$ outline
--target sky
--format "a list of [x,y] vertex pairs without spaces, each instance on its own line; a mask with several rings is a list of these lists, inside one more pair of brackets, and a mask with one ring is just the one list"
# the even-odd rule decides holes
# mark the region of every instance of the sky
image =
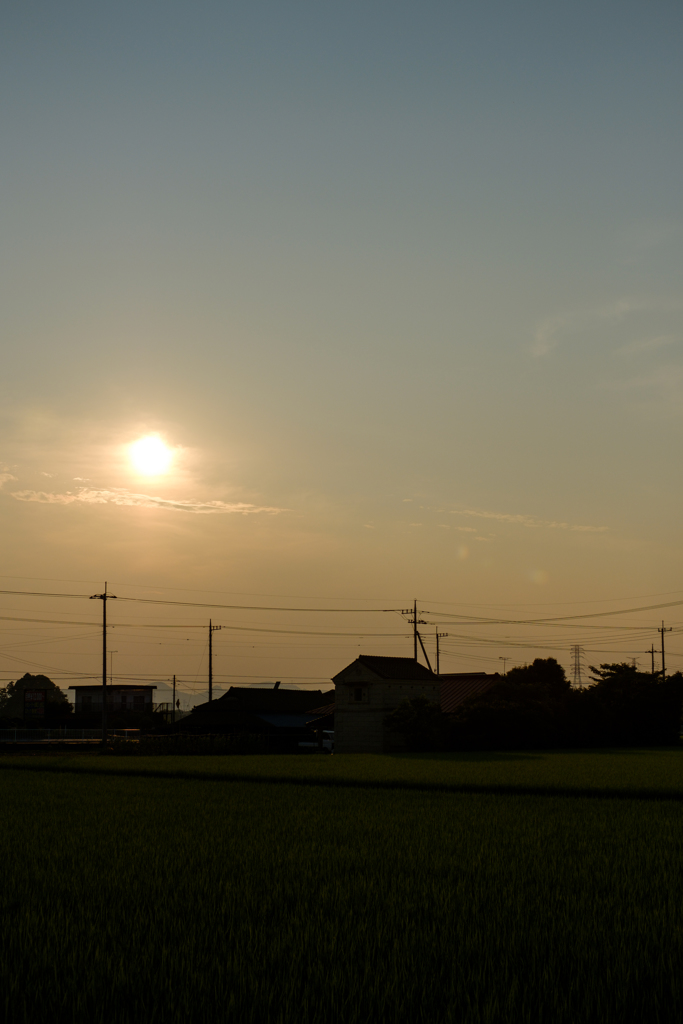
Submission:
[[[418,599],[432,661],[435,631],[443,631],[441,671],[494,671],[541,655],[572,665],[571,645],[583,646],[585,665],[636,657],[645,668],[663,616],[672,628],[667,665],[683,668],[680,516],[683,489],[678,461],[683,420],[683,339],[681,166],[682,8],[675,2],[345,2],[276,2],[7,0],[0,16],[0,204],[0,346],[0,589],[82,597],[0,595],[0,681],[40,670],[67,684],[99,673],[98,605],[85,603],[109,581],[114,594],[186,604],[112,606],[114,673],[122,680],[180,677],[191,701],[206,692],[208,619],[224,627],[214,638],[218,684],[270,682],[321,688],[359,653],[412,655],[411,627],[399,613]],[[165,472],[142,472],[131,460],[131,444],[146,436],[162,440],[172,458]],[[598,613],[615,615],[538,625],[538,620]]]

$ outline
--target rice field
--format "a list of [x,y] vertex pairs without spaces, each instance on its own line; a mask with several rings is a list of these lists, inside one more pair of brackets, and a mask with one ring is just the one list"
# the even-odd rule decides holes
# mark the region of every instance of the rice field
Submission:
[[0,885],[0,1005],[8,1022],[115,1024],[191,1021],[290,1024],[542,1022],[671,1022],[683,1013],[683,954],[682,809],[678,801],[422,791],[223,781],[19,770],[3,757],[0,781],[2,879]]
[[371,786],[478,792],[570,793],[577,795],[635,796],[640,795],[669,796],[683,799],[683,747],[670,748],[613,750],[493,752],[442,754],[364,755],[311,755],[149,756],[120,757],[96,754],[62,754],[55,756],[0,756],[0,769],[13,766],[34,770],[48,769],[75,772],[225,780],[237,780],[332,786]]

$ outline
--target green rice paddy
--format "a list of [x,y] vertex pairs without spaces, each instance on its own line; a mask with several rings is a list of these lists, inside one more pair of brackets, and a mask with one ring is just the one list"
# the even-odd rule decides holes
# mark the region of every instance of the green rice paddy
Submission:
[[294,784],[372,786],[479,792],[485,791],[587,794],[615,796],[646,795],[683,797],[683,750],[683,746],[672,749],[502,752],[409,755],[318,755],[142,756],[126,757],[74,754],[27,757],[0,757],[0,768],[14,765],[30,769],[112,773],[166,777],[285,782]]
[[[76,757],[72,759],[1,758],[0,1006],[7,1021],[100,1024],[203,1021],[334,1024],[440,1022],[627,1022],[679,1020],[683,1011],[683,879],[683,812],[676,787],[679,752],[618,753],[600,777],[613,787],[625,776],[631,789],[642,779],[644,793],[669,785],[671,799],[607,798],[592,795],[454,792],[343,785],[344,780],[378,782],[429,782],[443,777],[498,784],[501,778],[559,786],[566,772],[585,780],[611,755],[557,754],[477,759],[383,758],[298,758],[254,757],[265,766],[288,764],[299,784],[214,780],[201,775],[251,758],[178,758],[194,778],[119,775],[118,766],[131,770],[131,759]],[[300,774],[337,771],[324,785],[301,785]]]

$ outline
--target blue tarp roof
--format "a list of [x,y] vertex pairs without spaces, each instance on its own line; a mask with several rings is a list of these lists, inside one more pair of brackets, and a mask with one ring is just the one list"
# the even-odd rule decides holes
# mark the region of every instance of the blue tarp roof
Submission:
[[299,714],[275,713],[273,714],[259,714],[258,718],[265,722],[276,727],[291,728],[302,728],[319,716],[315,714]]

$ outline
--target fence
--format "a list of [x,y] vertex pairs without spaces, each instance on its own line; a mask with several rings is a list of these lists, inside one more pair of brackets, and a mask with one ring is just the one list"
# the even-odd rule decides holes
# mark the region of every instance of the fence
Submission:
[[209,734],[175,733],[164,735],[144,735],[136,742],[126,742],[123,737],[112,742],[112,752],[121,755],[197,755],[220,754],[264,754],[269,752],[270,747],[268,734]]
[[[0,729],[0,744],[7,743],[91,742],[102,738],[102,729],[70,729],[66,728],[46,729],[34,729],[16,728],[14,729]],[[108,737],[122,739],[133,740],[139,736],[139,729],[116,729],[107,731]]]

